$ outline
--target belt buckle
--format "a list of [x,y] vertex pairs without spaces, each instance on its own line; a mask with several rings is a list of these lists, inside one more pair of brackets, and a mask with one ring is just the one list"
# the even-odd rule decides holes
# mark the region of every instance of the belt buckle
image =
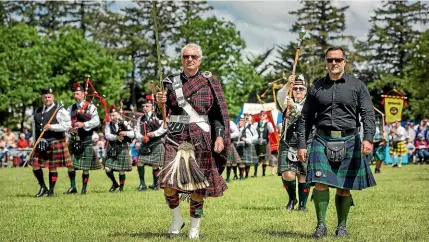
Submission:
[[342,131],[330,131],[330,136],[335,138],[342,137],[341,132]]

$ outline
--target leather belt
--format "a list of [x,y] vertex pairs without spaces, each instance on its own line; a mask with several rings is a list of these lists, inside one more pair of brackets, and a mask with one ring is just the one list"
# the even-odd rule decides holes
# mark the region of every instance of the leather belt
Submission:
[[339,131],[331,130],[324,128],[317,128],[316,133],[321,136],[337,137],[345,137],[355,135],[359,133],[359,129],[357,128],[345,130]]
[[[173,122],[178,123],[189,124],[190,122],[190,116],[188,115],[171,115],[169,118],[168,122]],[[203,118],[208,124],[209,120],[207,115],[198,115],[202,118]]]

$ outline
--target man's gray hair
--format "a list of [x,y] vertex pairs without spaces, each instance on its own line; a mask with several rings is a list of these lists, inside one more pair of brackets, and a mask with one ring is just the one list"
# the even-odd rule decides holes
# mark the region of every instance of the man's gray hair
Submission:
[[202,55],[202,50],[201,46],[197,45],[199,44],[194,43],[190,43],[188,44],[181,49],[181,58],[182,58],[184,51],[187,48],[194,48],[198,50],[198,54],[199,58],[197,59],[201,60],[203,56]]

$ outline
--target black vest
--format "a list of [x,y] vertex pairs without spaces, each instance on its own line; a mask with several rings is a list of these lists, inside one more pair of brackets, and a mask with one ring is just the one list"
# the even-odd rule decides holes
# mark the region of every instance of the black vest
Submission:
[[[37,138],[39,137],[43,130],[43,128],[48,122],[51,117],[57,108],[57,105],[55,105],[47,112],[43,112],[43,107],[37,108],[34,115],[35,127],[35,133]],[[65,136],[64,132],[57,132],[50,130],[48,130],[44,133],[43,138],[47,140],[56,140],[63,139],[66,137]],[[57,124],[59,123],[55,115],[50,124]]]
[[[115,130],[114,123],[111,122],[109,125],[110,126],[110,130],[111,134],[119,135],[119,132],[124,131],[129,131],[123,121],[122,121],[118,123],[118,130]],[[131,138],[124,136],[124,138],[122,142],[118,141],[119,140],[113,141],[109,141],[110,146],[111,145],[114,144],[118,144],[118,145],[122,144],[131,143]]]
[[288,125],[285,135],[286,135],[286,141],[288,144],[290,146],[295,148],[298,147],[297,132],[298,121],[299,119],[296,120],[296,121]]
[[[88,114],[89,106],[92,104],[89,104],[85,110],[81,113],[78,113],[79,108],[78,110],[77,104],[73,104],[72,106],[71,115],[72,123],[77,122],[85,122],[91,120],[91,115],[93,114]],[[92,139],[93,132],[96,130],[95,128],[88,131],[87,131],[83,128],[79,128],[78,131],[78,135],[81,140],[87,140]]]
[[268,121],[265,121],[264,126],[262,127],[260,126],[260,122],[258,122],[258,126],[257,130],[258,130],[259,139],[263,139],[267,141],[268,141],[268,131],[267,124],[268,126]]
[[[153,132],[157,130],[161,127],[161,124],[159,124],[159,120],[156,116],[154,112],[153,111],[149,117],[146,116],[146,115],[141,118],[141,121],[145,123],[146,124],[140,123],[140,131],[144,136],[144,130],[146,125],[146,133]],[[159,143],[163,136],[165,136],[165,134],[162,134],[164,135],[158,137],[154,137],[150,138],[148,143],[144,144],[145,145],[149,146],[156,143]]]

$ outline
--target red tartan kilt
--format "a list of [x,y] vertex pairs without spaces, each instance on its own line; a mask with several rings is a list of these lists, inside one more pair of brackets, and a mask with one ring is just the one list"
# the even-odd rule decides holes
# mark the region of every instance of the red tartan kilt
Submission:
[[[189,128],[185,126],[183,133],[178,137],[169,137],[179,144],[185,141],[192,143],[195,147],[195,156],[198,166],[205,175],[209,183],[209,187],[192,192],[205,197],[218,197],[223,195],[223,192],[228,188],[224,180],[219,174],[211,148],[211,144],[210,133],[203,132],[199,127],[192,123]],[[167,167],[173,161],[176,156],[177,151],[177,147],[167,139],[165,146],[165,162],[164,167]],[[159,176],[160,187],[164,188],[168,187],[179,191],[183,191],[177,186],[177,181],[172,184],[168,184],[168,178],[164,179],[166,172],[161,172]],[[191,135],[187,130],[191,131]]]
[[62,167],[69,167],[73,166],[69,151],[68,146],[65,140],[56,140],[49,142],[49,146],[47,151],[43,153],[36,151],[34,157],[30,160],[30,165],[34,166],[38,166],[47,168]]

